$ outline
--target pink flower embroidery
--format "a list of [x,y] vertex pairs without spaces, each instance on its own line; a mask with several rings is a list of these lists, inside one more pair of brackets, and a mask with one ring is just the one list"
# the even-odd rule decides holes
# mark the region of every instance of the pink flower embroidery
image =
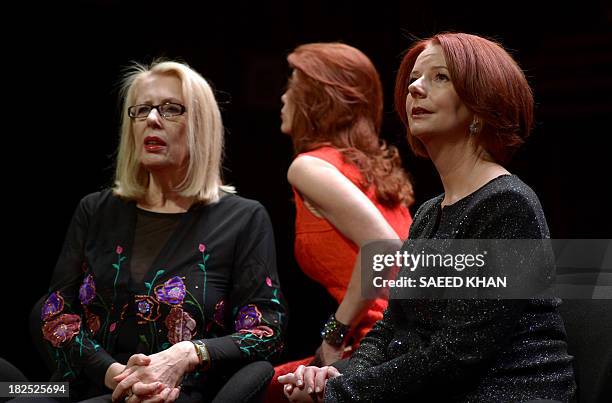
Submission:
[[116,322],[113,322],[110,326],[109,328],[110,332],[114,332],[116,328]]
[[120,254],[118,255],[122,254],[123,250],[123,248],[119,245],[117,245],[116,250],[116,254]]
[[43,327],[42,331],[44,339],[48,340],[56,348],[60,347],[71,340],[74,336],[78,334],[80,330],[81,320],[79,316],[74,314],[62,314],[57,317],[46,322]]
[[270,287],[272,287],[272,281],[270,277],[266,277],[266,284]]
[[274,335],[274,331],[270,328],[262,325],[252,329],[241,329],[239,332],[243,334],[250,333],[261,339],[261,338],[266,337],[271,337]]
[[188,313],[179,308],[173,308],[170,313],[166,318],[165,323],[168,330],[168,340],[172,345],[182,341],[187,341],[192,339],[196,332],[196,322]]
[[199,244],[199,251],[202,253],[204,253],[206,249],[206,248],[205,244]]

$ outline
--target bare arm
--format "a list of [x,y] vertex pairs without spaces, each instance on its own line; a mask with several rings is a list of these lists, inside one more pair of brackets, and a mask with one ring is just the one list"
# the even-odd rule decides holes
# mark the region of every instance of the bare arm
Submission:
[[[294,160],[288,171],[288,180],[296,188],[306,201],[312,205],[317,211],[345,236],[361,248],[368,241],[379,239],[398,239],[398,248],[401,244],[398,235],[388,223],[378,209],[362,191],[331,164],[318,158],[307,156],[303,156]],[[361,271],[360,258],[358,254],[352,273],[346,294],[336,313],[336,319],[345,324],[356,324],[361,316],[372,302],[361,297]]]

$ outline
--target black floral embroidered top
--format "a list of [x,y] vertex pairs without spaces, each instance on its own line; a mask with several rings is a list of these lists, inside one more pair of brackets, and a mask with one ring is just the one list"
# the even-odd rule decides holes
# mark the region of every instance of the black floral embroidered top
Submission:
[[54,271],[48,297],[41,312],[42,331],[58,364],[58,371],[53,378],[70,380],[84,376],[102,387],[107,366],[118,360],[123,363],[134,353],[152,354],[183,340],[204,339],[210,352],[212,363],[238,365],[242,362],[268,358],[282,349],[282,335],[286,314],[286,307],[280,291],[277,273],[273,231],[266,211],[258,202],[227,194],[219,202],[209,205],[196,204],[179,217],[176,224],[147,271],[134,277],[130,271],[138,213],[135,203],[116,197],[110,189],[83,197],[72,219],[62,251]]

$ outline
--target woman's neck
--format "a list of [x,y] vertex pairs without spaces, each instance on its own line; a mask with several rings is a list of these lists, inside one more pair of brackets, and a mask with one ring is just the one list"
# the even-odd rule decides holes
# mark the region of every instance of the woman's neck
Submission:
[[441,179],[444,189],[444,198],[442,202],[442,206],[448,206],[469,195],[496,177],[509,173],[505,168],[497,163],[492,161],[488,154],[484,149],[475,147],[471,141],[466,141],[444,146],[434,150],[428,147],[428,151]]
[[188,211],[195,199],[194,197],[186,197],[179,194],[175,189],[177,184],[175,179],[167,176],[151,173],[149,179],[149,184],[144,199],[138,202],[137,206],[145,210],[164,213],[182,213]]

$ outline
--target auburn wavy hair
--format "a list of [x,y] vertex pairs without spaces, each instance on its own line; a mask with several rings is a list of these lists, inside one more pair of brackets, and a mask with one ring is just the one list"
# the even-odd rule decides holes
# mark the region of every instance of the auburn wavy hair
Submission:
[[403,59],[396,79],[395,92],[395,105],[398,115],[408,130],[408,141],[414,153],[419,156],[428,157],[427,152],[422,142],[410,133],[406,111],[406,97],[410,94],[408,90],[410,75],[419,54],[430,44],[440,44],[444,54],[453,85],[459,97],[466,106],[479,117],[482,125],[476,136],[477,143],[483,147],[497,163],[507,163],[514,153],[529,135],[533,124],[533,116],[534,102],[532,92],[523,72],[511,56],[496,42],[474,35],[462,33],[441,33],[430,38],[419,41],[410,48]]
[[394,207],[401,203],[408,206],[414,202],[412,185],[401,165],[401,159],[396,147],[387,145],[379,136],[382,121],[383,103],[382,87],[378,73],[369,58],[356,48],[340,43],[312,43],[299,46],[286,59],[295,72],[288,84],[288,96],[294,108],[291,133],[295,154],[311,151],[322,146],[331,146],[338,149],[346,161],[354,163],[361,172],[364,182],[362,186],[367,187],[373,184],[378,201],[385,207]]

